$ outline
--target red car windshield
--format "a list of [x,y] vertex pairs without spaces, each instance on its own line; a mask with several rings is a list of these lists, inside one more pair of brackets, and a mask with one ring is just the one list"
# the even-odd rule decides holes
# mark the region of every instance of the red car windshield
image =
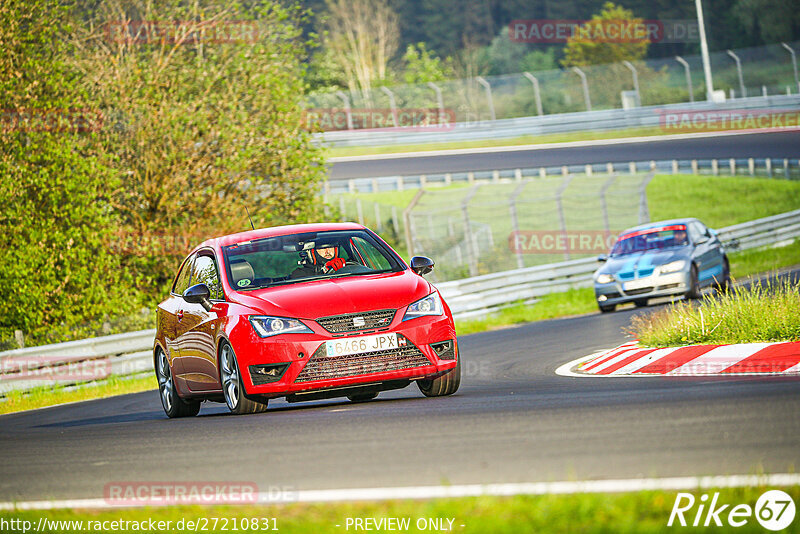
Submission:
[[611,256],[616,256],[643,252],[651,250],[655,250],[688,245],[687,233],[685,225],[673,225],[671,226],[659,227],[632,232],[620,236],[611,251]]
[[237,243],[223,248],[226,269],[231,286],[237,290],[248,290],[325,278],[353,276],[403,270],[403,266],[396,254],[364,230],[292,234]]

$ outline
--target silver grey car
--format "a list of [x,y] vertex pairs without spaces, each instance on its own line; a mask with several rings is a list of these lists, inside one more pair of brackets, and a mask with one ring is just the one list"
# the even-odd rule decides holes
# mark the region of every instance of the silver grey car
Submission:
[[619,236],[609,255],[597,258],[604,264],[593,275],[596,300],[601,312],[612,312],[619,304],[633,302],[638,306],[646,306],[650,298],[683,295],[687,298],[699,298],[703,289],[709,286],[727,287],[730,280],[729,262],[724,248],[716,233],[694,217],[649,223],[628,229]]

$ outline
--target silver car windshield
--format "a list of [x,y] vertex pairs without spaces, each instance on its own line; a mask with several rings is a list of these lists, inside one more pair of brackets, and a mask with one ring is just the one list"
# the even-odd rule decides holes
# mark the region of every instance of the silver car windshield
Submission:
[[685,225],[675,225],[673,226],[649,229],[630,233],[622,235],[615,244],[611,252],[611,256],[618,256],[668,248],[686,246],[689,244]]

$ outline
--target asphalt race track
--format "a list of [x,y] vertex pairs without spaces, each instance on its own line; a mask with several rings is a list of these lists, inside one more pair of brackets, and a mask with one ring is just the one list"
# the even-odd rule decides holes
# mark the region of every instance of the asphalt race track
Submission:
[[627,340],[622,330],[639,309],[548,321],[460,338],[464,375],[461,390],[452,397],[427,399],[414,387],[382,394],[374,401],[362,404],[334,400],[292,405],[275,400],[266,414],[233,417],[222,404],[205,404],[196,419],[167,420],[154,391],[0,417],[0,501],[81,498],[102,498],[105,484],[136,481],[255,482],[260,491],[408,486],[469,483],[525,482],[797,471],[800,461],[800,378],[708,378],[698,379],[563,377],[553,374],[559,365],[595,351],[615,346]]
[[402,156],[383,159],[339,162],[333,164],[330,173],[331,180],[413,174],[458,172],[595,163],[682,159],[742,158],[800,158],[800,130],[793,131],[726,135],[722,137],[707,137],[665,140],[656,137],[644,143],[594,141],[590,146],[528,149],[498,152],[476,152],[465,154],[417,157]]

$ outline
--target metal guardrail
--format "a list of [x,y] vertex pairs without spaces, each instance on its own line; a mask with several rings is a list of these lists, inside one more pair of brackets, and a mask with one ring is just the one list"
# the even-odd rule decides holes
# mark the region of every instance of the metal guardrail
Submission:
[[[516,302],[532,302],[548,293],[563,291],[571,288],[592,287],[592,274],[599,267],[594,257],[491,274],[436,284],[456,317],[462,319],[481,316]],[[765,246],[800,237],[800,209],[790,212],[743,223],[718,230],[719,237],[726,246],[733,250],[743,250]]]
[[[0,396],[14,390],[28,390],[38,386],[67,385],[97,381],[113,376],[129,376],[153,371],[152,349],[154,341],[155,330],[133,332],[50,345],[18,349],[0,353]],[[462,319],[482,315],[519,301],[534,301],[546,294],[574,288],[591,286],[593,273],[598,266],[594,257],[495,273],[454,281],[436,284],[457,318]],[[724,228],[718,231],[723,242],[740,250],[773,244],[800,237],[800,210],[789,212]]]
[[416,131],[400,128],[391,128],[376,130],[356,130],[336,131],[314,134],[316,140],[332,147],[404,145],[496,139],[581,131],[600,131],[661,126],[666,113],[678,111],[688,112],[765,109],[787,110],[800,108],[800,94],[740,98],[719,103],[705,101],[701,102],[672,104],[626,109],[615,109],[568,113],[465,123],[456,123],[449,131],[439,128],[434,131]]

